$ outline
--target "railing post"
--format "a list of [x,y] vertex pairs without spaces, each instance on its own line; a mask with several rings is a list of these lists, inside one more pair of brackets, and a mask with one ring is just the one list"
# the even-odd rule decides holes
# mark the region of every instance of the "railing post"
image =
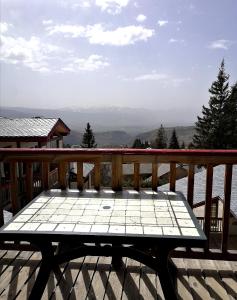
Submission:
[[[4,223],[4,218],[3,209],[2,198],[0,201],[0,228]],[[0,189],[0,191],[2,197],[2,192]]]
[[94,167],[94,188],[97,190],[101,189],[100,188],[100,162],[98,161],[99,162],[95,162]]
[[66,162],[64,161],[60,161],[59,166],[58,173],[59,171],[59,183],[60,189],[65,190],[67,186],[66,173],[67,169],[66,171]]
[[14,216],[18,211],[20,207],[18,201],[18,186],[17,169],[17,163],[13,161],[11,162],[10,163],[10,192],[11,200],[12,212]]
[[174,192],[175,192],[176,178],[176,163],[172,162],[170,164],[170,190]]
[[193,199],[194,183],[194,165],[192,164],[189,165],[188,176],[188,182],[187,199],[189,204],[192,209],[193,206]]
[[27,162],[26,165],[26,194],[27,202],[30,202],[33,198],[33,175],[32,162]]
[[116,154],[112,156],[112,189],[116,190],[117,191],[122,190],[122,155],[118,155]]
[[77,162],[77,187],[79,190],[83,190],[84,181],[83,176],[83,162]]
[[42,180],[43,188],[44,190],[48,190],[49,188],[49,162],[45,161],[43,161],[42,164]]
[[140,163],[134,163],[134,188],[135,190],[139,190],[140,188]]
[[230,164],[231,165],[226,165],[225,174],[224,193],[223,217],[222,232],[222,244],[221,242],[222,251],[223,253],[227,252],[228,248],[229,227],[230,209],[231,194],[232,178],[232,165]]
[[206,192],[205,207],[204,226],[204,231],[207,237],[206,251],[209,251],[210,234],[211,218],[211,211],[212,197],[213,179],[213,166],[211,165],[207,165],[206,180]]
[[152,163],[152,189],[153,191],[157,191],[158,183],[158,165],[156,160],[155,158],[155,162]]

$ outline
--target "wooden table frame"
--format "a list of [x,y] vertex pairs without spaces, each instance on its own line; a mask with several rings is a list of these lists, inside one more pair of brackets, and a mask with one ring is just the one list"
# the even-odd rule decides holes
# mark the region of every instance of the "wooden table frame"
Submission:
[[[31,300],[41,299],[51,271],[54,271],[57,275],[61,273],[59,266],[61,264],[77,258],[89,255],[94,256],[112,256],[112,263],[115,268],[119,268],[122,257],[128,257],[144,264],[151,268],[158,273],[165,298],[169,300],[177,299],[176,288],[176,269],[170,258],[170,252],[177,247],[203,247],[206,241],[206,238],[198,222],[188,204],[187,201],[183,201],[199,233],[199,236],[184,237],[176,236],[168,236],[164,235],[160,236],[128,234],[119,234],[83,233],[79,234],[63,232],[39,232],[35,233],[24,231],[4,231],[4,229],[18,217],[21,216],[22,212],[35,202],[38,197],[32,201],[10,221],[10,223],[3,226],[0,230],[0,240],[23,241],[29,242],[38,248],[42,255],[42,262],[34,285],[29,298]],[[185,198],[178,192],[179,197]],[[57,246],[55,249],[55,242]]]

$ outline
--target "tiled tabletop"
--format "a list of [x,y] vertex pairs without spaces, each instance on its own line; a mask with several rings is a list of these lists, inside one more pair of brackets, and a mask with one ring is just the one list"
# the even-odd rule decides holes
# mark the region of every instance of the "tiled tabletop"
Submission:
[[48,232],[53,233],[92,234],[96,233],[104,235],[123,235],[127,236],[132,235],[157,236],[201,237],[202,233],[199,226],[192,221],[196,218],[188,207],[186,200],[180,195],[172,192],[160,193],[149,191],[138,192],[134,191],[121,193],[107,192],[109,191],[94,192],[90,190],[84,193],[62,192],[52,190],[49,192],[44,192],[36,198],[2,229],[2,232],[8,232],[19,233],[23,232],[34,233],[41,233]]

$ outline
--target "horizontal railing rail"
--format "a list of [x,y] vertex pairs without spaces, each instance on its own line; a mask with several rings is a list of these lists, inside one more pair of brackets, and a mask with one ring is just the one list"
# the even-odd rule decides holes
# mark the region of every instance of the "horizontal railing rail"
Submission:
[[[123,164],[134,164],[133,184],[133,188],[139,190],[141,185],[140,164],[148,163],[152,165],[152,175],[151,188],[156,191],[159,184],[158,169],[160,163],[165,163],[170,165],[169,178],[169,184],[171,192],[176,190],[176,164],[183,164],[188,165],[187,192],[187,200],[192,208],[194,199],[194,177],[196,165],[203,165],[206,169],[206,186],[203,228],[208,239],[205,250],[198,253],[206,257],[236,259],[237,254],[229,251],[228,246],[230,208],[232,177],[233,165],[237,164],[237,150],[179,150],[137,149],[37,149],[30,149],[2,148],[0,151],[0,162],[9,164],[10,174],[11,202],[14,215],[20,208],[17,197],[17,180],[18,182],[17,167],[18,163],[25,163],[26,185],[27,185],[26,196],[27,201],[31,200],[34,194],[33,163],[40,162],[41,168],[41,182],[40,187],[46,190],[51,187],[50,176],[57,180],[60,188],[65,190],[68,186],[68,178],[69,162],[77,162],[77,185],[78,189],[82,190],[84,185],[83,172],[83,163],[90,163],[94,164],[93,173],[93,185],[95,189],[100,189],[101,185],[101,167],[103,163],[111,163],[111,187],[115,190],[121,190],[123,186]],[[213,168],[220,164],[225,165],[224,188],[223,211],[221,230],[222,239],[220,251],[214,255],[210,251],[210,236],[213,223],[211,216],[211,212],[213,181]],[[58,174],[49,172],[51,163],[58,166]],[[190,248],[185,254],[191,253]],[[0,215],[0,222],[3,218]],[[2,216],[2,208],[0,214]]]

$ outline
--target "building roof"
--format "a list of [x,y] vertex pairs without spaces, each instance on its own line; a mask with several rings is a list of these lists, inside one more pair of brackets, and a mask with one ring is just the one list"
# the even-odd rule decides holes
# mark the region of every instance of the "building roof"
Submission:
[[[220,165],[213,168],[213,186],[212,197],[220,197],[223,201],[224,197],[224,189],[225,169],[225,165]],[[194,203],[198,203],[204,201],[205,201],[206,179],[206,169],[202,170],[204,171],[194,174]],[[237,164],[233,168],[232,182],[231,205],[231,210],[234,215],[237,216]],[[187,185],[188,178],[186,177],[176,181],[176,190],[182,192],[187,198],[187,189],[188,183]],[[164,191],[169,190],[169,184],[166,184],[159,187],[159,190]]]
[[13,141],[17,140],[28,141],[36,140],[47,141],[47,139],[54,135],[65,135],[69,134],[70,130],[64,123],[61,119],[57,118],[43,118],[39,117],[29,118],[10,118],[0,117],[0,141]]
[[[148,175],[152,173],[152,164],[150,163],[141,163],[140,166],[140,174],[143,175]],[[157,176],[159,177],[169,172],[170,170],[170,166],[169,164],[165,164],[161,163],[163,164],[158,164],[158,169]],[[134,164],[123,164],[123,175],[133,175],[134,173]]]

